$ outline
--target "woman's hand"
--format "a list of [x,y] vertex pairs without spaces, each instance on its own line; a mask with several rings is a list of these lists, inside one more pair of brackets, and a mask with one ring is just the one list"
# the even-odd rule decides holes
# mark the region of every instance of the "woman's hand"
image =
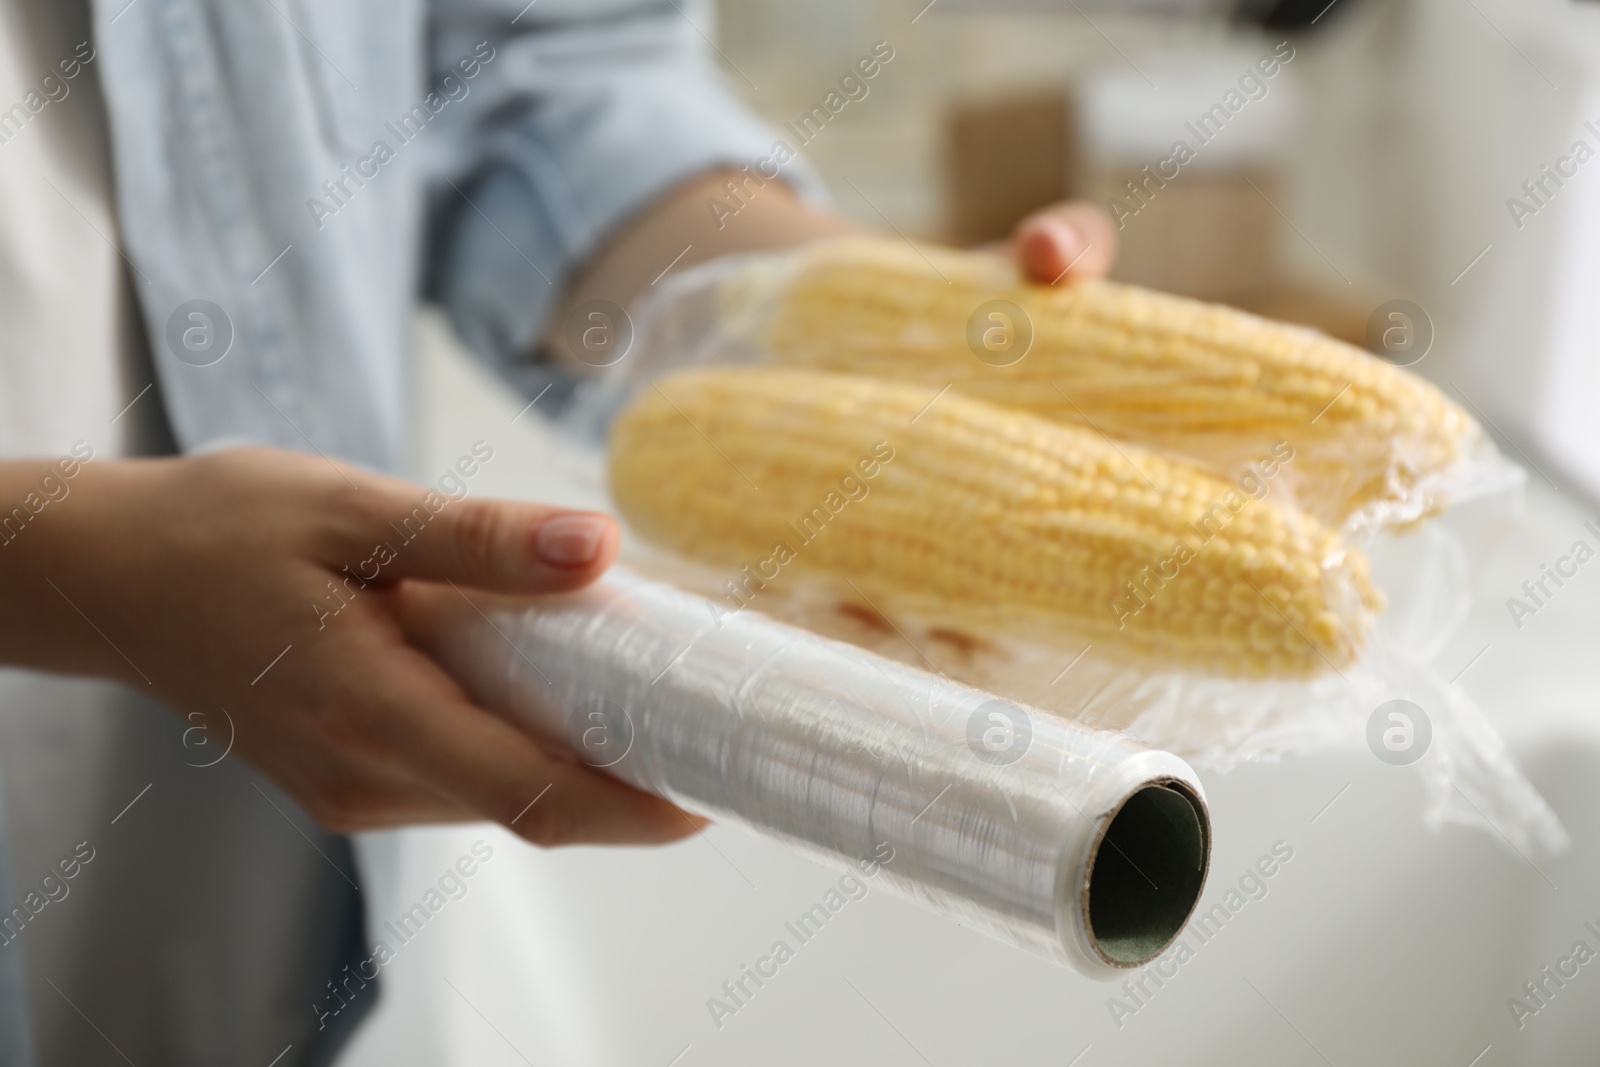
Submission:
[[[90,462],[0,550],[0,662],[109,678],[149,693],[180,715],[199,711],[212,724],[223,707],[236,730],[233,751],[275,780],[326,828],[346,832],[420,822],[493,819],[538,844],[662,842],[686,836],[702,825],[671,805],[550,751],[516,728],[472,703],[432,659],[406,642],[399,620],[408,585],[428,586],[456,598],[476,589],[528,594],[573,589],[595,580],[615,557],[619,531],[605,515],[496,500],[461,499],[295,453],[252,448],[179,459]],[[0,464],[0,501],[20,503],[52,465],[22,461]]]

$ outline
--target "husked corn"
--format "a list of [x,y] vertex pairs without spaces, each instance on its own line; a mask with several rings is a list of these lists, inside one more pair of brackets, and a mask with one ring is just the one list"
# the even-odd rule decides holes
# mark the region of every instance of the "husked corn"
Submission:
[[[1442,507],[1423,481],[1458,461],[1480,433],[1472,419],[1430,383],[1316,331],[1265,320],[1237,310],[1108,282],[1084,282],[1055,287],[1021,283],[1011,267],[991,256],[866,237],[820,243],[804,253],[797,271],[777,297],[760,339],[768,359],[779,364],[920,381],[1062,421],[1091,425],[1109,436],[1179,453],[1220,471],[1232,472],[1279,440],[1294,446],[1298,458],[1286,480],[1304,510],[1335,525],[1369,505],[1380,505],[1377,525],[1399,525]],[[992,299],[1008,300],[1025,311],[1032,330],[1032,344],[1022,356],[1017,323],[995,318],[990,340],[1019,346],[988,361],[976,357],[968,339],[969,316]],[[980,315],[979,338],[991,322]],[[1021,355],[1013,365],[991,365]]]
[[1097,433],[953,393],[869,377],[766,367],[682,371],[642,390],[613,423],[608,471],[613,496],[631,527],[655,544],[734,572],[761,560],[757,581],[787,581],[796,572],[829,579],[847,598],[982,637],[1007,632],[1068,633],[1179,665],[1231,674],[1305,675],[1348,664],[1359,652],[1381,598],[1368,583],[1366,558],[1312,518],[1240,495],[1232,483],[1185,462],[1110,443]]

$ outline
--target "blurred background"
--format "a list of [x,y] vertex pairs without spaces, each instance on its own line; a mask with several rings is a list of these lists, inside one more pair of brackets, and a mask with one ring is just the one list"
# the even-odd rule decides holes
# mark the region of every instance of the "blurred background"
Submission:
[[[1029,210],[1071,194],[1096,200],[1123,223],[1116,277],[1298,320],[1361,344],[1380,305],[1409,300],[1412,328],[1431,339],[1415,368],[1469,405],[1529,471],[1527,511],[1479,575],[1476,603],[1430,666],[1481,707],[1574,838],[1562,856],[1522,854],[1490,822],[1426,830],[1419,772],[1376,760],[1359,739],[1320,755],[1204,776],[1218,833],[1204,910],[1276,847],[1295,858],[1173,977],[1133,994],[1042,962],[877,890],[850,906],[729,1019],[707,1008],[838,876],[740,829],[721,826],[665,850],[527,850],[496,828],[425,829],[363,836],[370,915],[396,916],[478,837],[494,843],[492,870],[385,971],[385,997],[345,1064],[816,1065],[1386,1064],[1494,1067],[1592,1062],[1600,1042],[1600,963],[1557,985],[1543,978],[1582,941],[1600,950],[1600,720],[1593,649],[1600,640],[1600,579],[1585,572],[1524,626],[1508,620],[1505,599],[1580,536],[1600,493],[1600,359],[1600,25],[1600,4],[1560,0],[1317,0],[1310,4],[957,0],[726,0],[680,10],[719,53],[730,83],[824,177],[843,211],[904,236],[971,244],[1001,237]],[[490,426],[503,460],[484,470],[484,493],[523,496],[548,449],[523,403],[467,358],[435,315],[418,325],[416,473],[439,471]],[[830,111],[827,96],[880,41],[893,56]]]
[[[1562,186],[1544,175],[1581,140],[1600,152],[1600,4],[1569,0],[1138,0],[1116,3],[1081,0],[818,0],[801,5],[762,0],[718,0],[719,47],[732,85],[793,144],[789,131],[878,40],[894,48],[894,59],[801,150],[828,181],[842,209],[872,225],[890,225],[909,236],[968,243],[1000,238],[1028,211],[1068,194],[1126,207],[1116,277],[1305,322],[1361,344],[1373,309],[1389,299],[1410,299],[1426,312],[1435,330],[1433,349],[1417,369],[1469,398],[1499,428],[1549,459],[1555,475],[1600,492],[1600,429],[1585,411],[1597,388],[1593,341],[1600,333],[1599,168],[1568,162]],[[1291,57],[1218,129],[1196,123],[1283,41]],[[1148,180],[1181,139],[1195,154],[1164,187]],[[1532,211],[1512,214],[1512,196]]]

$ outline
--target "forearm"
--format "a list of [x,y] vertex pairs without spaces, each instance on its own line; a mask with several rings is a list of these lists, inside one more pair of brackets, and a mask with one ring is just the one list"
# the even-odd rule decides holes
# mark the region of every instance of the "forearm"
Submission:
[[546,349],[567,358],[565,328],[571,309],[589,300],[605,299],[625,308],[649,290],[663,276],[724,255],[788,248],[821,238],[860,232],[862,227],[837,213],[808,205],[781,179],[763,181],[749,172],[718,170],[702,174],[668,192],[612,235],[568,288],[561,309],[552,319],[546,332]]
[[95,498],[104,496],[111,485],[139,477],[138,468],[150,465],[94,460],[92,449],[82,444],[63,457],[0,461],[0,604],[0,664],[62,672],[96,675],[138,681],[136,673],[95,630],[91,617],[86,617],[83,590],[95,586],[104,565],[116,566],[114,554],[93,549],[89,527],[98,522],[102,508]]

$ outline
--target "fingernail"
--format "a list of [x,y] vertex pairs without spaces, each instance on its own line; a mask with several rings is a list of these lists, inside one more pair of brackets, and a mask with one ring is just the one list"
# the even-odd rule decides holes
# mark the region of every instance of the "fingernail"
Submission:
[[1058,217],[1047,219],[1047,225],[1055,242],[1065,261],[1069,261],[1078,255],[1083,249],[1083,240],[1077,228],[1070,223]]
[[556,516],[545,520],[539,527],[535,536],[535,550],[540,560],[548,566],[572,568],[589,564],[595,559],[609,524],[604,518],[595,515],[574,514]]

